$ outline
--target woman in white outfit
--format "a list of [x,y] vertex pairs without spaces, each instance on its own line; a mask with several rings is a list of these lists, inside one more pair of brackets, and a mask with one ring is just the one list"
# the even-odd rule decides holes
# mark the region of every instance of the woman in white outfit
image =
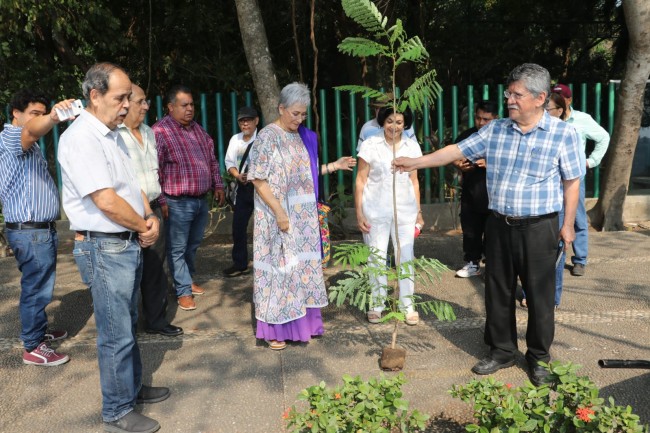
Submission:
[[[403,113],[393,113],[393,107],[386,107],[379,112],[377,120],[382,127],[380,132],[364,141],[360,146],[358,154],[358,171],[356,179],[355,206],[358,226],[362,233],[366,244],[376,249],[379,256],[370,262],[369,266],[385,266],[389,235],[392,240],[395,251],[396,247],[393,205],[393,175],[392,170],[393,150],[395,146],[396,156],[419,157],[422,153],[417,142],[402,135],[403,130],[411,127],[413,114],[408,109]],[[396,173],[396,191],[397,223],[401,249],[400,261],[404,263],[413,259],[413,249],[416,224],[424,225],[420,208],[420,193],[416,170],[409,173]],[[414,275],[399,281],[399,287],[401,308],[406,314],[406,324],[415,325],[419,320],[418,313],[413,309],[411,297],[414,292]],[[367,316],[370,323],[378,323],[385,306],[383,301],[386,297],[387,278],[383,276],[373,281],[373,301]]]

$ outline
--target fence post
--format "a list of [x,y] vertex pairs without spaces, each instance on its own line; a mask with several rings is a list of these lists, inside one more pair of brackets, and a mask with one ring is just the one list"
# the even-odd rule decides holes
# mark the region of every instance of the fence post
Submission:
[[[328,144],[327,125],[326,102],[326,93],[325,89],[320,89],[320,107],[321,137],[322,141],[321,156],[321,163],[327,165],[328,161]],[[324,197],[327,201],[330,195],[329,190],[329,175],[326,173],[324,177],[323,188]]]
[[222,97],[221,93],[216,93],[215,97],[216,109],[217,136],[217,148],[219,160],[219,164],[222,169],[224,166],[224,140],[222,131],[223,131],[223,113]]
[[499,118],[503,118],[504,116],[504,109],[503,105],[504,94],[503,96],[504,90],[504,85],[502,84],[498,84],[497,89],[497,96],[495,99],[496,103],[497,102],[501,101],[501,103],[498,103],[498,110]]
[[468,128],[470,128],[474,127],[474,116],[472,115],[474,112],[474,96],[473,91],[474,93],[473,84],[472,86],[471,84],[467,86],[468,97],[467,98],[468,104],[467,108],[468,116]]
[[[423,137],[424,153],[428,153],[431,149],[430,142],[430,118],[429,120],[430,111],[428,98],[425,97],[423,111]],[[424,196],[426,205],[431,203],[431,169],[427,167],[424,171]]]
[[[599,125],[601,122],[601,83],[596,83],[594,89],[594,94],[595,98],[594,103],[594,118]],[[599,199],[600,183],[600,164],[594,170],[594,197]]]
[[[354,93],[349,93],[349,108],[350,130],[350,155],[356,158],[356,146],[358,139],[357,126],[356,103],[356,99]],[[355,186],[354,178],[356,180],[357,169],[355,165],[352,172],[352,189],[354,192]]]
[[238,128],[237,117],[237,96],[236,92],[230,92],[230,97],[231,119],[231,128],[232,134],[230,135],[234,135],[239,132]]
[[[444,124],[443,101],[444,91],[442,89],[436,102],[437,104],[437,122],[439,145],[441,149],[444,142]],[[444,190],[445,170],[444,165],[438,168],[439,177],[438,182],[438,199],[440,203],[444,203],[445,192]]]

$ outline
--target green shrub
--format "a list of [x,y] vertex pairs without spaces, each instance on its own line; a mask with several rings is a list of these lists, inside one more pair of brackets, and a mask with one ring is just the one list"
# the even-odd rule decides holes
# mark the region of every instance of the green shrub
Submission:
[[549,364],[543,364],[550,372],[548,383],[536,388],[529,380],[522,387],[517,387],[497,381],[491,377],[479,381],[474,380],[463,386],[455,385],[450,391],[451,395],[466,402],[473,402],[474,416],[478,423],[466,426],[467,432],[490,433],[514,433],[523,432],[566,433],[598,432],[607,433],[648,433],[648,426],[639,425],[639,417],[633,413],[630,406],[623,407],[615,404],[614,399],[610,397],[607,403],[599,395],[599,391],[595,384],[586,376],[578,377],[575,373],[581,366],[570,363],[563,364],[557,361]]
[[298,399],[307,401],[309,405],[306,410],[300,411],[293,406],[282,415],[288,421],[288,427],[291,433],[323,432],[330,433],[353,433],[364,432],[381,433],[408,432],[413,433],[423,431],[426,422],[429,417],[416,410],[409,413],[409,402],[403,398],[401,387],[405,382],[405,377],[401,374],[389,379],[382,375],[379,379],[373,378],[365,382],[359,377],[343,376],[343,384],[334,388],[327,388],[325,382],[305,389],[298,395]]

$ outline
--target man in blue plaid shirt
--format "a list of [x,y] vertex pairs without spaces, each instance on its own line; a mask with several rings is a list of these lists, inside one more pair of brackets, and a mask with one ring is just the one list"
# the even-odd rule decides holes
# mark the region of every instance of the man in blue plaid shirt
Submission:
[[[505,94],[510,118],[495,120],[465,140],[419,158],[397,158],[395,168],[404,171],[445,165],[462,158],[474,161],[485,157],[490,214],[486,227],[486,281],[485,298],[486,314],[485,341],[491,352],[471,369],[474,373],[484,375],[514,365],[517,350],[516,311],[515,295],[518,277],[527,296],[528,308],[527,348],[526,357],[532,382],[536,385],[543,383],[549,373],[537,363],[550,361],[550,349],[554,336],[555,267],[560,245],[566,250],[575,238],[574,223],[579,193],[579,180],[585,174],[586,160],[580,145],[580,136],[572,126],[548,115],[545,108],[550,90],[550,75],[546,69],[536,64],[522,64],[509,74]],[[558,213],[564,207],[565,214],[563,225],[559,228]]]

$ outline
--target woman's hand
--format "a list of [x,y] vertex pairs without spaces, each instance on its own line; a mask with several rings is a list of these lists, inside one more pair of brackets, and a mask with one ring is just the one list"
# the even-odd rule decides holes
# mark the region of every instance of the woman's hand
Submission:
[[357,162],[355,158],[350,156],[344,156],[346,157],[342,157],[333,163],[333,167],[334,166],[336,170],[346,170],[351,171],[356,166]]
[[424,222],[423,217],[421,212],[418,212],[416,220],[416,224],[422,225],[420,226],[423,227],[424,227]]
[[362,212],[356,215],[358,216],[357,217],[358,227],[362,233],[369,233],[371,226],[368,222]]
[[285,209],[279,208],[275,213],[277,224],[279,228],[282,232],[287,232],[289,229],[289,219],[287,213],[283,210]]

